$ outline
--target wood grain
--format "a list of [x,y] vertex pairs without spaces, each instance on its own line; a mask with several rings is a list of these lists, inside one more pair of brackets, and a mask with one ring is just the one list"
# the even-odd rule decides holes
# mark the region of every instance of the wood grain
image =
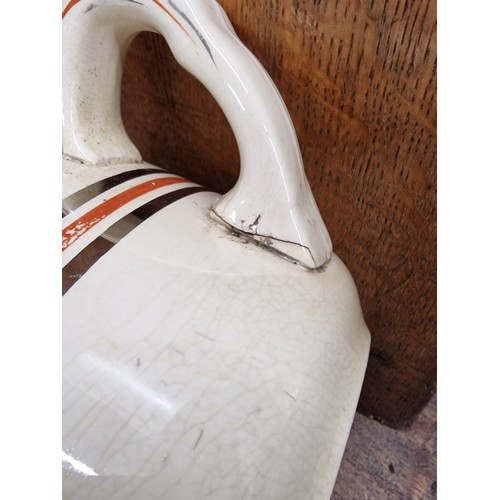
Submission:
[[356,414],[331,498],[331,500],[373,499],[396,500],[406,499],[417,500],[431,500],[437,498],[437,399],[435,395],[418,416],[409,429],[396,430],[383,425],[360,414]]
[[[358,411],[396,427],[408,425],[433,394],[436,378],[436,9],[435,1],[387,0],[293,0],[286,2],[220,0],[241,39],[260,60],[278,87],[289,110],[298,135],[308,179],[332,239],[336,253],[348,266],[357,284],[367,323],[372,333],[372,350]],[[177,65],[164,41],[154,34],[142,34],[133,42],[125,63],[122,93],[122,111],[126,128],[146,160],[223,193],[235,183],[239,170],[239,156],[234,136],[217,104],[200,84]]]

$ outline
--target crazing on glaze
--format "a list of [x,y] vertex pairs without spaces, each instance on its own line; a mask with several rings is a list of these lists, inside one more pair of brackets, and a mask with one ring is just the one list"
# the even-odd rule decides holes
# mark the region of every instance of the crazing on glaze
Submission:
[[[286,108],[267,73],[237,37],[225,13],[214,0],[73,0],[63,3],[63,273],[67,281],[63,298],[63,495],[65,499],[290,499],[329,499],[357,404],[367,362],[370,334],[364,322],[357,292],[348,270],[332,252],[331,243],[305,177],[297,140]],[[132,37],[145,29],[163,34],[177,60],[209,89],[225,113],[237,139],[242,164],[240,179],[230,192],[220,195],[144,162],[124,130],[119,111],[120,65]]]

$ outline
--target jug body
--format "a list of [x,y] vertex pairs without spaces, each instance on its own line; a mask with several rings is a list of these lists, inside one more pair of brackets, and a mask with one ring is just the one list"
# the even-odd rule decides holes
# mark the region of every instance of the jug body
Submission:
[[[63,401],[64,421],[63,444],[66,455],[63,486],[65,498],[128,498],[138,491],[141,498],[207,498],[220,499],[253,498],[329,498],[353,417],[365,369],[370,335],[363,321],[355,287],[347,269],[334,255],[322,271],[309,271],[243,239],[211,220],[210,209],[218,195],[181,183],[172,186],[186,194],[146,219],[110,248],[65,294],[63,312]],[[81,469],[70,462],[77,457]]]

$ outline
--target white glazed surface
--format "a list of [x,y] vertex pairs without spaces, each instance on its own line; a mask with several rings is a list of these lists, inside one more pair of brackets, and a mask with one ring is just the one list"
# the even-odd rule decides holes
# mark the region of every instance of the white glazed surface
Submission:
[[216,200],[213,209],[214,217],[309,268],[321,267],[329,258],[332,251],[331,242],[305,177],[300,151],[291,120],[284,104],[272,81],[262,66],[237,37],[220,5],[213,0],[151,0],[131,1],[109,0],[73,0],[63,11],[63,150],[66,155],[89,164],[101,164],[141,162],[140,154],[127,136],[120,115],[119,92],[123,57],[131,40],[140,31],[154,31],[163,35],[179,63],[203,83],[219,103],[235,134],[241,158],[241,175],[233,189]]
[[144,222],[103,257],[64,296],[63,401],[64,422],[63,445],[65,454],[63,492],[66,499],[159,498],[186,499],[329,499],[353,417],[367,361],[369,338],[353,281],[343,264],[334,256],[322,272],[309,272],[255,245],[243,242],[208,219],[214,193],[199,193],[181,200]]

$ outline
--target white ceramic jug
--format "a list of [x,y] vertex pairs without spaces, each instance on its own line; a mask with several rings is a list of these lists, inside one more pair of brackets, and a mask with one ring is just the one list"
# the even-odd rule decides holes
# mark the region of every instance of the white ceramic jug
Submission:
[[[329,499],[358,401],[367,361],[370,339],[353,280],[344,265],[332,252],[330,239],[305,178],[299,147],[287,110],[267,73],[237,37],[221,7],[213,0],[72,0],[63,7],[63,271],[68,281],[63,299],[63,495],[65,499],[215,499]],[[221,196],[145,162],[127,136],[120,117],[121,64],[130,41],[140,31],[153,31],[162,34],[179,63],[204,84],[221,106],[235,134],[241,157],[241,175],[233,190]]]

